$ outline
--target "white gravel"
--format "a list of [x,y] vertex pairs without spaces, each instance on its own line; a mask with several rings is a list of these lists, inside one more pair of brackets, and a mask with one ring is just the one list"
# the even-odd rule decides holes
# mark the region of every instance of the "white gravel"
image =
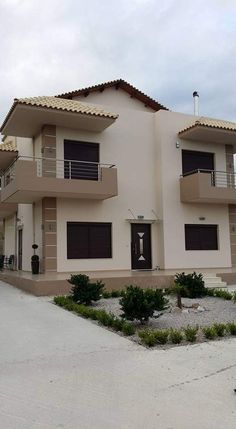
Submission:
[[[236,321],[236,304],[232,301],[227,301],[220,298],[208,297],[193,299],[181,298],[185,309],[195,303],[199,303],[200,306],[204,308],[205,311],[199,312],[193,309],[188,309],[189,313],[183,312],[179,312],[175,305],[176,301],[175,297],[169,297],[170,308],[164,312],[164,314],[157,318],[151,318],[146,325],[147,327],[160,329],[171,328],[177,328],[186,327],[187,325],[196,326],[208,326],[214,323],[224,323],[232,321]],[[120,298],[111,298],[107,299],[102,299],[94,305],[98,309],[103,309],[116,315],[116,316],[120,316],[122,312],[120,308],[119,301]]]

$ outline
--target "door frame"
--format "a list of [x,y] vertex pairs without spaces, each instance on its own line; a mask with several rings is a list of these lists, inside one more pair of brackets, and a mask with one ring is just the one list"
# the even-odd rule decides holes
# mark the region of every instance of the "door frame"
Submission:
[[[23,254],[23,227],[19,227],[17,230],[17,268],[18,270],[22,270]],[[21,242],[21,256],[20,253],[20,244]],[[20,238],[20,234],[21,236],[21,241]]]
[[[140,222],[133,222],[129,225],[131,225],[130,231],[131,237],[130,255],[131,259],[131,270],[148,270],[148,271],[152,270],[152,226],[150,223]],[[145,268],[139,267],[134,267],[133,260],[133,240],[132,242],[133,236],[133,232],[132,230],[134,226],[138,226],[142,227],[142,225],[144,225],[148,227],[149,241],[149,258],[150,264],[149,262],[149,267]]]

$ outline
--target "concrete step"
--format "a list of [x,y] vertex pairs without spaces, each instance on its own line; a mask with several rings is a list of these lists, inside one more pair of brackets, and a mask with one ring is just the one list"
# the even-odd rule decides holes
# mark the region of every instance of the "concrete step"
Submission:
[[214,283],[221,282],[221,278],[220,277],[216,277],[216,276],[214,277],[203,277],[204,282],[207,283]]
[[210,288],[226,289],[225,288],[227,289],[227,283],[225,282],[211,282],[209,283],[205,282],[205,287]]

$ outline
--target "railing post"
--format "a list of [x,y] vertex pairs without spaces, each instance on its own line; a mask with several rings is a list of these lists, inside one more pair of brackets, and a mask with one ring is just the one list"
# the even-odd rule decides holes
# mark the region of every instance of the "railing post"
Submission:
[[69,161],[69,179],[71,179],[71,161]]

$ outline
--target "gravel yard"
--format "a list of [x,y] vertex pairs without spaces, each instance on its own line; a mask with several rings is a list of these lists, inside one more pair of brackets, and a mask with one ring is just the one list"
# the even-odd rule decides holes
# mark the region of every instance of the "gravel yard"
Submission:
[[[164,312],[164,314],[157,318],[151,318],[145,326],[148,327],[157,329],[176,328],[178,329],[189,325],[192,326],[208,326],[217,323],[223,323],[235,321],[236,323],[236,305],[233,301],[227,301],[220,298],[208,297],[193,299],[182,298],[182,302],[184,306],[182,311],[176,307],[176,299],[173,297],[169,297],[170,308]],[[99,309],[103,309],[117,316],[120,316],[122,312],[119,305],[119,298],[110,298],[108,299],[102,299],[94,305],[94,308]],[[198,303],[202,311],[191,308],[187,308]]]

